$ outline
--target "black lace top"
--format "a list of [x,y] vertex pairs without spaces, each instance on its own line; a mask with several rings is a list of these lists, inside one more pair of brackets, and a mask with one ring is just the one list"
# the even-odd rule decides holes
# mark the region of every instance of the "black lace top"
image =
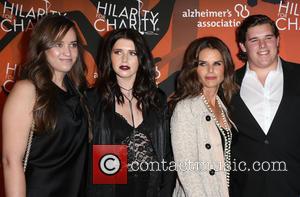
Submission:
[[149,128],[148,124],[151,124],[151,116],[144,116],[143,122],[134,129],[126,120],[123,116],[115,112],[114,137],[115,144],[126,144],[128,147],[128,184],[124,185],[117,185],[116,190],[117,196],[147,196],[146,191],[147,193],[148,182],[150,178],[150,171],[146,170],[149,163],[156,161],[156,155],[153,148],[150,138],[150,133]]

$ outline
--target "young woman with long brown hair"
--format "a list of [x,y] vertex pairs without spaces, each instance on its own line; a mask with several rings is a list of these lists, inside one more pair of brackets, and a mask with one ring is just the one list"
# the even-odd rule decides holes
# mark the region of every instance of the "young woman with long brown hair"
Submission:
[[[88,139],[88,122],[86,106],[81,92],[86,88],[85,72],[86,68],[82,58],[83,47],[74,23],[69,19],[63,16],[49,15],[38,21],[33,30],[30,41],[27,62],[21,69],[21,80],[15,84],[6,102],[3,113],[3,163],[6,197],[28,197],[39,196],[48,197],[53,196],[60,197],[75,197],[84,196],[85,187],[85,168]],[[28,144],[31,145],[29,156],[24,164],[23,163]],[[33,137],[30,141],[31,131],[33,131]],[[23,166],[27,164],[26,172]]]

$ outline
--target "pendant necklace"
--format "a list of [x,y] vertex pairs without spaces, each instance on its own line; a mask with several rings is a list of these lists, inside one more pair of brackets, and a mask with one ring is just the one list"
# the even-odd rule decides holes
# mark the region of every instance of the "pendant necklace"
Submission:
[[[131,148],[133,152],[134,156],[134,160],[137,161],[136,153],[135,148],[136,150],[136,145],[135,141],[136,131],[134,118],[132,105],[132,101],[134,97],[132,96],[130,100],[125,94],[123,94],[124,98],[128,101],[129,105],[129,107],[131,115],[132,122],[133,132],[132,139],[133,143]],[[128,91],[132,90],[132,88],[129,90]],[[121,86],[120,87],[123,89]]]
[[120,88],[124,90],[129,92],[130,91],[134,88],[133,87],[129,89],[123,87],[119,85]]

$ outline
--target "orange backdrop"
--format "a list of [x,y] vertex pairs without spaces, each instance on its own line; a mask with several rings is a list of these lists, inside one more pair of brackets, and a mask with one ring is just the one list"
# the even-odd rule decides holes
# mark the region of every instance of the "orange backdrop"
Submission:
[[[299,51],[300,47],[298,43],[300,39],[299,35],[300,25],[299,17],[300,11],[300,4],[298,7],[298,0],[216,0],[212,1],[206,0],[94,0],[79,0],[75,1],[63,0],[14,0],[10,1],[0,0],[0,9],[0,82],[2,86],[0,93],[0,108],[2,113],[3,104],[10,90],[14,83],[17,69],[25,60],[29,34],[36,20],[46,13],[55,13],[64,14],[76,22],[86,45],[85,59],[89,69],[88,80],[92,85],[95,80],[98,48],[102,43],[103,36],[108,30],[124,27],[138,29],[146,38],[155,58],[157,74],[157,81],[161,88],[169,95],[174,91],[174,81],[176,73],[180,68],[184,50],[191,41],[202,36],[216,36],[220,38],[229,46],[237,68],[243,65],[236,56],[238,51],[234,34],[236,28],[244,18],[251,14],[265,14],[275,20],[280,31],[280,54],[284,59],[295,62],[300,62]],[[0,169],[0,196],[4,196],[2,174],[2,169]]]

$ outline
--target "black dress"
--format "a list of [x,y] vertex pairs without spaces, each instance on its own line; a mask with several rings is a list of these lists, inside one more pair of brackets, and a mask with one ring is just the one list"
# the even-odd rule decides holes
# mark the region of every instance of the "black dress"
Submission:
[[49,132],[45,132],[41,134],[34,134],[26,172],[27,197],[79,197],[84,196],[84,189],[86,181],[86,162],[88,139],[87,121],[84,115],[83,109],[81,106],[79,97],[69,83],[67,77],[65,77],[65,82],[67,90],[66,92],[61,89],[53,83],[52,83],[55,94],[55,106],[57,114],[57,121],[55,129]]

